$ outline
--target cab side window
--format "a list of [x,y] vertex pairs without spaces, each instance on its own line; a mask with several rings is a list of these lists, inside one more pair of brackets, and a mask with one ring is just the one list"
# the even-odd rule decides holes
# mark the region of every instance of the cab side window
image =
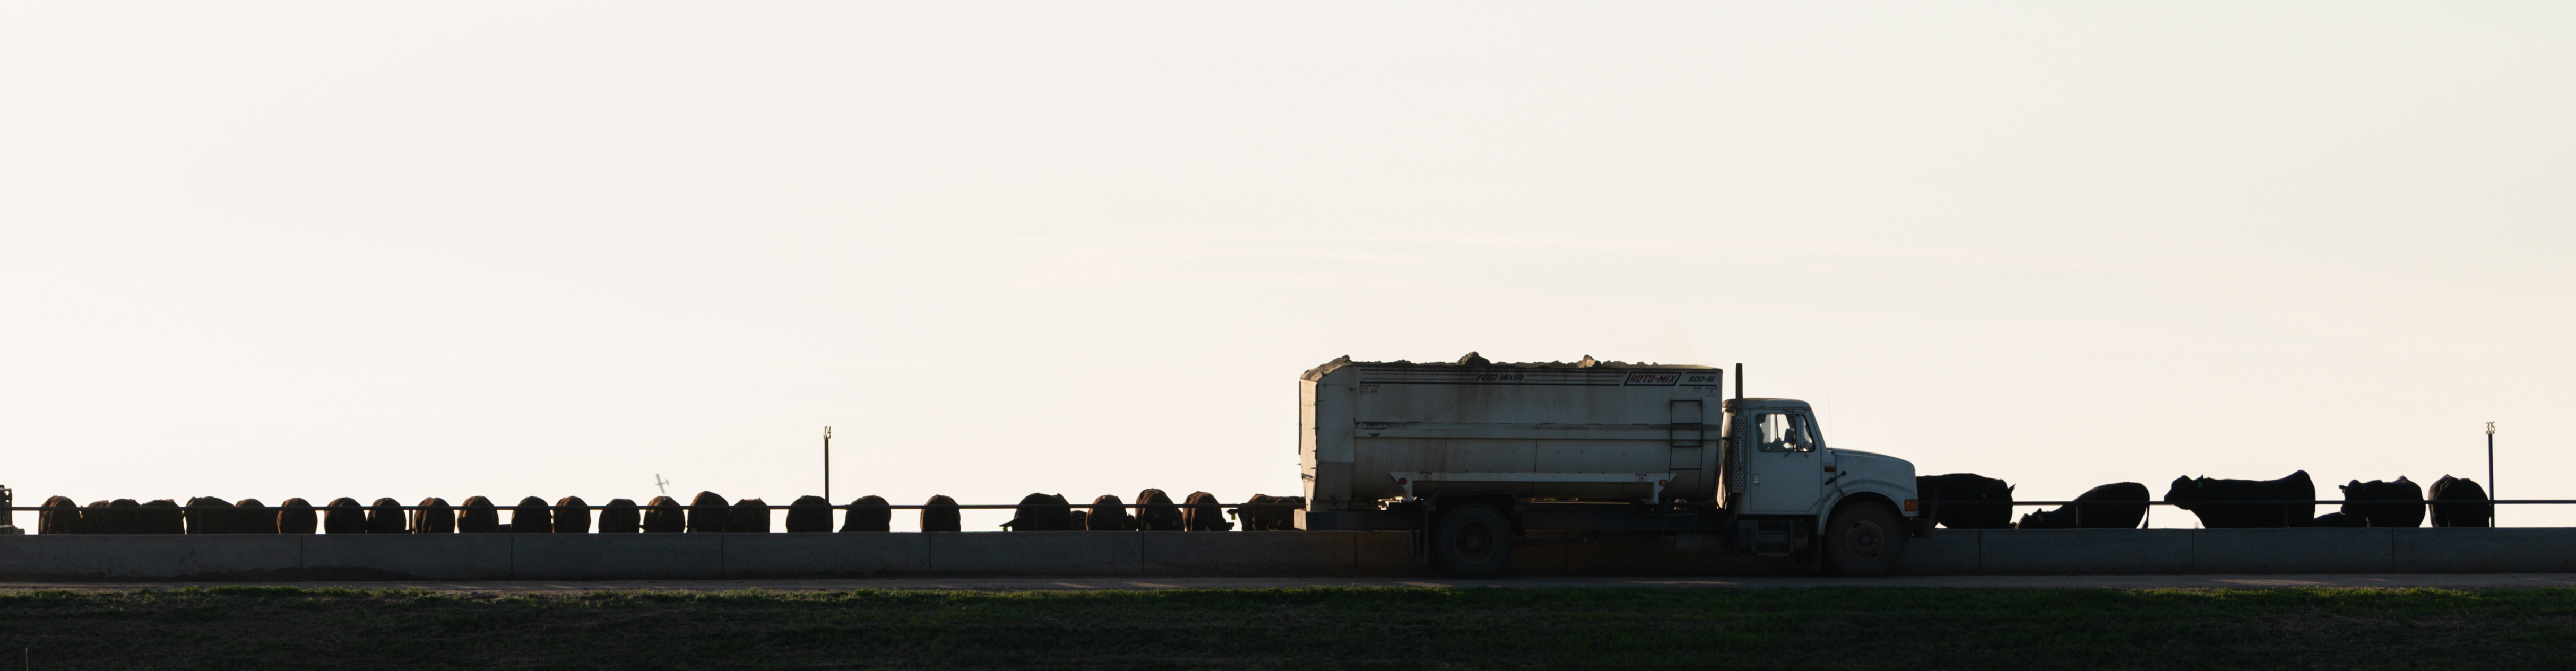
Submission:
[[1766,413],[1756,417],[1755,426],[1760,438],[1756,448],[1762,452],[1811,452],[1817,443],[1807,419],[1804,415],[1788,413]]

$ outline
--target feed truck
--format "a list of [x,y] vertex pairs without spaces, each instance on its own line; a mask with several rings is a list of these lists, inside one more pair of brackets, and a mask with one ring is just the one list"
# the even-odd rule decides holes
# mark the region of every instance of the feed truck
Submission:
[[1603,363],[1588,357],[1574,363],[1493,364],[1472,352],[1456,363],[1356,362],[1343,357],[1303,373],[1300,385],[1299,453],[1306,505],[1295,513],[1300,530],[1401,530],[1419,532],[1417,547],[1433,567],[1454,578],[1487,578],[1501,575],[1517,539],[1535,543],[1525,531],[1573,531],[1667,536],[1679,551],[1796,559],[1847,575],[1872,576],[1887,572],[1900,559],[1908,536],[1928,536],[1931,522],[1918,509],[1912,463],[1886,455],[1831,447],[1807,402],[1742,396],[1742,365],[1737,365],[1733,398],[1726,395],[1726,371],[1706,366]]

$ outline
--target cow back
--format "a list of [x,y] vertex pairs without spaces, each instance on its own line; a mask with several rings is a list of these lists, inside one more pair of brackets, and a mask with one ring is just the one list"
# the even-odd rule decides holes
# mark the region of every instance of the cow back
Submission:
[[762,498],[745,498],[736,503],[730,508],[726,531],[736,533],[767,533],[771,527],[770,508]]
[[790,533],[826,533],[832,531],[830,502],[819,496],[807,495],[796,498],[786,515],[785,523],[786,531]]
[[182,511],[177,503],[169,499],[159,499],[138,504],[129,499],[118,499],[110,504],[112,509],[122,507],[130,510],[134,518],[128,522],[133,525],[135,533],[162,534],[184,534]]
[[76,501],[65,496],[56,495],[48,498],[42,506],[47,509],[39,513],[38,534],[78,534],[83,532],[79,506]]
[[926,501],[920,515],[920,523],[922,532],[958,532],[962,530],[959,512],[955,499],[944,495],[934,495]]
[[501,531],[498,510],[491,500],[486,497],[477,495],[466,498],[459,504],[457,516],[456,528],[459,533],[496,533]]
[[2212,503],[2223,501],[2311,501],[2316,498],[2314,486],[2306,471],[2301,470],[2283,478],[2265,481],[2179,477],[2166,496],[2166,500],[2194,513],[2206,528],[2271,528],[2312,526],[2315,518],[2314,503],[2261,504],[2257,503]]
[[2078,503],[2076,526],[2083,528],[2108,528],[2125,529],[2138,528],[2144,520],[2151,494],[2147,486],[2133,481],[2101,485],[2088,490],[2074,499]]
[[1134,507],[1137,529],[1144,531],[1181,531],[1185,529],[1181,508],[1173,502],[1164,491],[1157,489],[1146,489],[1139,493]]
[[599,533],[636,533],[640,531],[641,517],[638,507],[631,499],[615,498],[602,506],[598,517]]
[[819,535],[819,532],[832,532],[832,502],[819,496],[796,496],[796,503],[788,507],[788,531],[793,535]]
[[436,497],[422,499],[408,517],[412,534],[439,534],[454,533],[457,529],[458,517],[454,508],[442,498]]
[[1090,531],[1128,531],[1136,528],[1134,519],[1121,498],[1114,495],[1101,495],[1094,500],[1090,506],[1086,518],[1086,529]]
[[234,502],[234,527],[236,533],[263,534],[274,534],[279,532],[274,512],[261,501],[255,498],[250,498]]
[[1070,504],[1060,495],[1033,493],[1027,495],[1015,506],[1013,518],[1007,525],[1010,530],[1016,532],[1060,531],[1073,530]]
[[[215,497],[193,497],[186,502],[188,509],[183,512],[185,534],[234,534],[236,521],[231,503]],[[224,508],[224,510],[214,510],[208,508]]]
[[1182,508],[1185,528],[1190,531],[1229,531],[1234,527],[1234,523],[1226,521],[1223,506],[1213,494],[1202,491],[1188,495]]
[[890,532],[891,511],[890,504],[883,497],[875,495],[866,495],[853,500],[846,514],[840,532]]
[[276,515],[276,523],[279,533],[288,534],[312,534],[317,531],[319,519],[312,505],[306,500],[299,497],[286,499],[279,504]]
[[684,508],[673,497],[657,496],[648,501],[644,509],[641,522],[642,531],[648,533],[678,533],[686,530],[686,517]]
[[590,533],[591,509],[584,500],[577,496],[566,496],[555,502],[557,508],[552,511],[552,533]]
[[1297,530],[1294,521],[1295,511],[1304,506],[1304,498],[1300,496],[1283,497],[1257,494],[1247,500],[1239,517],[1246,520],[1246,531],[1286,531]]
[[374,501],[367,512],[367,533],[385,534],[409,533],[408,517],[399,501],[389,498],[380,498]]
[[84,533],[95,534],[118,534],[127,533],[122,526],[122,516],[109,511],[113,504],[111,500],[98,500],[86,505],[82,515]]
[[2486,527],[2491,525],[2494,507],[2483,488],[2472,480],[2445,475],[2432,486],[2430,496],[2433,501],[2431,515],[2434,526],[2451,527]]
[[553,528],[550,512],[544,499],[532,496],[522,498],[510,511],[509,532],[514,533],[551,533]]
[[2355,480],[2341,487],[2345,501],[2339,512],[2370,527],[2411,528],[2421,526],[2425,516],[2424,493],[2421,487],[2402,476],[2395,482],[2374,481],[2364,482]]
[[[1944,527],[1955,529],[2000,529],[2012,526],[2013,500],[2013,487],[2005,481],[1972,473],[1917,476],[1917,497],[1932,509],[1935,522]],[[1977,502],[1970,505],[1939,505],[1950,502]]]
[[2051,510],[2037,511],[2022,515],[2014,525],[2015,529],[2069,529],[2078,528],[2078,515],[2074,506],[2062,506]]
[[363,506],[354,499],[347,497],[339,497],[326,504],[322,523],[324,532],[330,534],[343,534],[366,533],[366,521]]
[[702,491],[694,496],[688,507],[687,524],[687,531],[693,533],[724,532],[729,523],[730,506],[725,498],[710,491]]
[[39,514],[38,534],[84,534],[80,508],[74,500],[64,496],[57,495],[47,499],[43,505],[47,509]]

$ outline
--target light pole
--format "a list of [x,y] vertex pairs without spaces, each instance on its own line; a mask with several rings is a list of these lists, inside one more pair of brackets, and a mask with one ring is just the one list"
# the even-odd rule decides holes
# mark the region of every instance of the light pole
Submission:
[[[2487,484],[2487,493],[2491,501],[2500,500],[2495,478],[2494,451],[2495,422],[2486,422],[2487,451],[2489,480]],[[2489,526],[2494,526],[2494,508],[2491,504]]]
[[825,426],[823,432],[823,481],[824,497],[827,503],[832,501],[830,489],[830,452],[831,426]]

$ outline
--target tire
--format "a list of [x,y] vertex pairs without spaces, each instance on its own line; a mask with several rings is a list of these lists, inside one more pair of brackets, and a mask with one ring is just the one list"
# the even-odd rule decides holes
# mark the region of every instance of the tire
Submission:
[[1873,501],[1856,501],[1839,506],[1820,538],[1828,568],[1837,574],[1856,577],[1873,577],[1885,574],[1894,567],[1903,553],[1907,536],[1901,518],[1886,505]]
[[1456,509],[1441,518],[1431,537],[1430,549],[1435,567],[1443,574],[1457,579],[1493,579],[1502,575],[1510,557],[1512,546],[1512,532],[1508,521],[1502,513],[1489,504],[1470,504]]

